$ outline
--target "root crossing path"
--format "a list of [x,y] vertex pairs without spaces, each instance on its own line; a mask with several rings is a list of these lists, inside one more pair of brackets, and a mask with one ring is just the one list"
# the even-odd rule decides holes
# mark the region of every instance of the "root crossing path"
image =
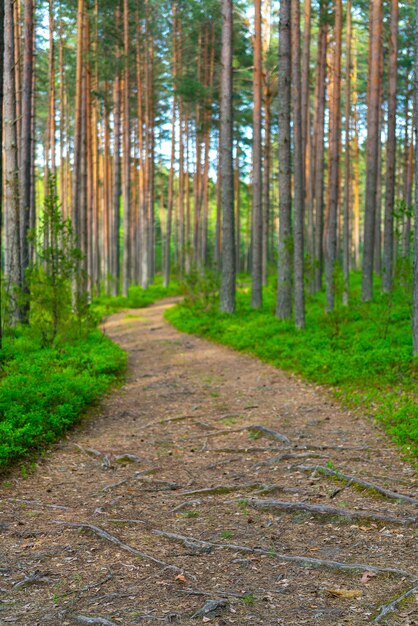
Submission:
[[370,418],[358,416],[340,408],[323,390],[250,357],[179,332],[163,320],[164,310],[173,303],[167,300],[144,310],[120,313],[107,320],[103,330],[129,352],[129,367],[124,387],[115,390],[86,421],[23,476],[17,472],[5,478],[0,488],[0,624],[35,626],[86,624],[121,625],[177,623],[182,624],[211,623],[215,625],[358,625],[372,623],[403,626],[418,623],[417,598],[418,590],[416,550],[418,495],[414,472]]

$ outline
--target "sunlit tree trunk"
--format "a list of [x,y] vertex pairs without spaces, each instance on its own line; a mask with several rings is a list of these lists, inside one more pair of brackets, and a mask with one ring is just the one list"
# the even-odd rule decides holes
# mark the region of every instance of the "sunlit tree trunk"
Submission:
[[124,0],[123,19],[124,45],[123,98],[123,186],[122,192],[123,200],[123,277],[122,281],[123,285],[123,295],[127,296],[130,283],[131,267],[131,238],[130,234],[131,218],[131,191],[130,176],[131,154],[130,129],[130,103],[129,92],[130,88],[129,71],[129,13],[128,0]]
[[[3,199],[4,195],[3,180],[3,150],[0,153],[0,260],[2,259],[3,249]],[[4,63],[0,61],[0,146],[3,146],[3,80],[4,78],[3,73]],[[4,0],[0,0],[0,59],[4,59],[4,28],[5,24],[4,19],[5,15],[4,6]],[[0,263],[0,350],[3,346],[3,283],[1,267],[1,261]]]
[[[414,245],[413,268],[413,308],[412,317],[413,351],[414,355],[418,355],[418,160],[416,157],[415,162],[415,196],[414,219]],[[415,1],[415,56],[414,63],[415,67],[414,88],[415,111],[418,111],[418,17],[418,0]],[[416,151],[418,148],[418,118],[415,114],[414,123],[415,145]]]
[[[114,81],[113,110],[113,189],[112,211],[111,232],[112,238],[111,253],[112,295],[118,295],[120,286],[120,238],[119,234],[120,228],[120,209],[121,187],[121,84],[120,75],[118,70]],[[118,6],[116,10],[116,23],[120,24],[120,7]],[[119,46],[117,46],[116,56],[120,57]]]

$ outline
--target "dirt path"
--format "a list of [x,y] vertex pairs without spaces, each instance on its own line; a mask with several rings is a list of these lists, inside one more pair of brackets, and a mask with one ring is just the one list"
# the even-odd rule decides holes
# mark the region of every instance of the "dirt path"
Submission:
[[[105,400],[98,414],[42,459],[30,477],[11,476],[0,486],[0,624],[39,625],[177,623],[292,625],[372,624],[381,607],[418,585],[416,571],[417,501],[398,501],[309,469],[318,465],[350,475],[418,499],[414,473],[371,420],[356,417],[334,404],[323,391],[247,356],[179,333],[162,320],[168,301],[140,311],[116,315],[106,323],[106,332],[129,352],[129,371],[125,386]],[[418,623],[417,594],[411,593],[407,601],[378,623],[403,626]],[[198,612],[211,600],[216,612]],[[311,504],[339,509],[326,513]]]

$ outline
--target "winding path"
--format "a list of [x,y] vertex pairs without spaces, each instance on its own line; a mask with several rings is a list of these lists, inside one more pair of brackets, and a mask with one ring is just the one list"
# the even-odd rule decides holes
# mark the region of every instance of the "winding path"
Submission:
[[[418,624],[416,549],[418,498],[414,472],[374,422],[341,409],[322,388],[307,384],[256,359],[178,332],[162,319],[169,300],[146,309],[115,315],[106,322],[104,331],[129,352],[129,371],[123,388],[117,389],[65,440],[48,452],[29,476],[10,475],[0,487],[0,625],[49,626],[80,624],[124,625],[173,623],[190,624],[202,623],[246,625],[357,625],[375,622],[392,626]],[[356,484],[356,478],[383,488],[380,494]],[[384,608],[405,593],[407,601]],[[409,497],[397,501],[396,491]]]

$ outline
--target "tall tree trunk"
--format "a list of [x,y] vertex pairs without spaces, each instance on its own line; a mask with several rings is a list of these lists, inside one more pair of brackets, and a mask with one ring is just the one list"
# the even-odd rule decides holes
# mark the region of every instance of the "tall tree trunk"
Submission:
[[262,43],[261,20],[261,0],[254,0],[254,26],[255,30],[254,39],[253,101],[253,141],[252,164],[253,170],[252,175],[253,195],[252,218],[252,281],[251,306],[256,309],[262,306],[262,210],[262,195],[261,136],[262,114]]
[[27,321],[29,310],[29,302],[28,298],[29,292],[26,274],[30,260],[28,234],[30,226],[31,175],[32,163],[32,111],[33,57],[34,17],[34,5],[33,0],[25,0],[24,11],[24,44],[22,90],[22,109],[21,132],[20,163],[20,234],[21,256],[21,279],[22,287],[25,297],[22,307],[23,320]]
[[4,37],[4,90],[3,111],[4,133],[4,178],[5,190],[4,194],[5,204],[5,265],[6,291],[9,295],[10,324],[13,325],[20,321],[20,310],[18,292],[21,285],[21,276],[20,272],[21,262],[19,216],[18,146],[16,107],[15,53],[14,19],[13,0],[5,0]]
[[318,36],[317,67],[316,87],[317,101],[315,108],[313,150],[312,199],[315,216],[314,290],[319,291],[322,285],[323,259],[323,245],[324,211],[323,203],[324,193],[324,142],[325,120],[326,90],[327,52],[328,44],[328,0],[322,0],[320,6],[320,24]]
[[222,0],[221,6],[222,14],[221,86],[220,120],[221,128],[221,172],[222,230],[222,272],[220,298],[220,308],[222,312],[231,313],[235,312],[235,245],[234,200],[233,155],[233,129],[232,96],[233,87],[232,80],[233,34],[233,11],[232,0]]
[[384,122],[384,116],[383,99],[384,95],[383,90],[383,44],[380,50],[379,86],[379,114],[378,139],[377,162],[376,189],[376,197],[375,210],[376,214],[375,219],[374,256],[373,264],[375,273],[380,276],[381,272],[382,240],[382,146],[381,135]]
[[309,113],[310,104],[309,99],[309,74],[310,54],[311,32],[311,4],[312,0],[304,0],[304,23],[303,46],[302,66],[301,89],[301,103],[302,111],[301,115],[302,123],[302,146],[304,158],[304,173],[306,174],[305,189],[307,191],[309,186],[308,173],[309,169],[308,164],[308,151],[310,130],[309,125],[310,118]]
[[130,100],[129,95],[130,91],[129,70],[129,13],[128,0],[124,0],[123,20],[124,38],[124,62],[123,85],[123,190],[122,188],[123,201],[123,295],[127,296],[130,283],[131,265],[131,239],[130,235],[131,217],[131,203],[130,166],[131,162],[130,127]]
[[[3,282],[2,278],[3,274],[1,264],[3,249],[3,199],[4,195],[3,180],[3,150],[0,153],[0,350],[3,346]],[[0,62],[0,146],[3,146],[3,86],[4,52],[4,28],[5,24],[4,17],[4,0],[0,0],[0,57],[3,61]]]
[[[114,84],[113,113],[114,118],[113,123],[113,207],[113,215],[111,231],[112,235],[111,258],[112,256],[112,295],[118,295],[120,286],[120,209],[121,187],[121,84],[119,72],[116,75]],[[118,6],[116,12],[116,22],[120,24],[120,7]],[[119,56],[119,47],[117,51],[117,56]]]
[[344,196],[344,213],[343,236],[343,274],[344,278],[343,301],[343,305],[348,305],[350,281],[350,216],[351,194],[351,162],[350,147],[351,143],[350,138],[351,104],[351,46],[352,42],[351,27],[351,0],[347,0],[346,11],[346,60],[345,93],[345,131]]
[[290,44],[291,40],[291,0],[282,0],[280,4],[279,49],[279,84],[280,84],[278,105],[279,109],[279,233],[278,283],[276,311],[277,317],[281,319],[290,319],[292,312],[292,269],[291,194],[291,62]]
[[341,45],[342,23],[342,5],[341,0],[336,0],[335,5],[334,40],[333,45],[331,69],[330,104],[330,130],[329,153],[329,178],[328,182],[329,192],[329,206],[328,227],[326,235],[326,305],[327,311],[333,311],[335,303],[335,275],[337,256],[338,218],[339,190],[340,133],[340,99],[341,77]]
[[300,36],[300,7],[299,0],[292,0],[291,13],[292,79],[293,123],[294,163],[294,302],[295,306],[294,313],[296,327],[302,329],[305,325],[304,270],[304,166],[302,138],[301,81]]
[[[352,231],[353,247],[353,255],[354,265],[357,270],[360,268],[360,204],[359,181],[359,142],[358,119],[358,115],[357,76],[357,50],[354,55],[353,64],[353,76],[352,81],[353,87],[352,91],[353,109],[354,136],[353,143],[353,227]],[[354,50],[356,50],[356,38],[354,33]]]
[[235,263],[236,265],[236,272],[239,273],[241,265],[241,257],[240,253],[241,245],[241,204],[240,181],[240,151],[239,140],[236,144],[235,172],[234,173],[234,191],[236,208],[235,209],[236,214],[235,223],[235,233],[236,237],[235,241],[236,259]]
[[368,84],[369,98],[367,116],[367,126],[366,183],[364,229],[362,276],[362,301],[370,301],[373,296],[373,274],[374,244],[376,213],[376,196],[378,153],[379,104],[380,100],[379,94],[380,88],[379,80],[380,70],[380,55],[382,31],[382,0],[370,0],[369,39],[369,63]]
[[[412,323],[413,345],[413,354],[418,356],[418,157],[415,160],[415,196],[414,219],[414,245],[413,268],[413,302]],[[418,112],[418,16],[418,0],[416,0],[415,5],[415,56],[414,63],[415,67],[414,88],[414,93],[415,111]],[[414,118],[415,150],[418,150],[418,115],[416,114]]]

